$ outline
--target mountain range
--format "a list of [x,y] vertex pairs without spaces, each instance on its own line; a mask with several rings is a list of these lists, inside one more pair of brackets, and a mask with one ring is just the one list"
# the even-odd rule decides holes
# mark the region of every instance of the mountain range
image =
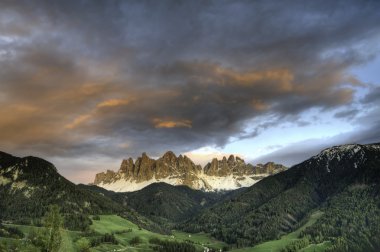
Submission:
[[[117,214],[144,228],[155,232],[168,234],[174,229],[189,233],[208,234],[217,239],[226,243],[230,249],[255,246],[270,241],[282,241],[283,237],[290,233],[298,234],[275,251],[343,251],[380,251],[380,144],[351,144],[328,148],[307,160],[281,172],[272,171],[272,175],[267,176],[251,186],[228,191],[196,190],[185,185],[175,186],[163,182],[150,184],[140,190],[129,192],[117,192],[93,185],[76,185],[62,177],[51,163],[39,158],[32,157],[18,158],[0,151],[0,219],[9,222],[31,225],[38,225],[50,204],[58,204],[65,219],[65,227],[74,230],[88,230],[91,224],[91,216],[95,214]],[[142,183],[158,176],[169,177],[176,173],[180,177],[186,175],[188,165],[192,166],[194,174],[206,173],[210,176],[250,176],[257,175],[251,167],[236,157],[211,162],[202,169],[183,156],[176,157],[172,152],[157,160],[150,159],[145,155],[135,161],[123,161],[120,171],[114,174],[108,181],[112,183],[114,177],[121,176],[135,179]],[[223,166],[229,162],[235,166]],[[239,164],[248,170],[237,168]],[[313,222],[309,220],[317,216]]]
[[285,166],[271,162],[254,166],[250,164],[246,164],[244,160],[231,154],[228,158],[224,157],[220,160],[214,158],[202,168],[200,165],[196,165],[192,160],[185,155],[176,156],[173,152],[169,151],[156,160],[151,158],[145,153],[134,162],[132,158],[126,159],[122,161],[120,169],[116,172],[110,170],[96,174],[94,184],[109,190],[120,192],[137,191],[153,183],[162,182],[173,185],[185,185],[194,189],[207,191],[232,190],[244,187],[249,187],[264,177],[286,170]]

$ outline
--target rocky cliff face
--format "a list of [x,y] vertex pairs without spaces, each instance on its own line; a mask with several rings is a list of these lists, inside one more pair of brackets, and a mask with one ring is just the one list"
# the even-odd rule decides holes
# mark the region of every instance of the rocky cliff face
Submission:
[[173,152],[168,151],[160,158],[156,160],[149,158],[145,152],[134,162],[132,158],[126,159],[122,161],[119,171],[115,172],[109,170],[96,175],[94,184],[110,190],[119,191],[134,191],[156,182],[164,182],[174,185],[186,185],[195,189],[200,189],[208,191],[219,190],[229,190],[252,185],[263,177],[287,169],[284,166],[272,163],[262,164],[255,166],[245,163],[243,159],[230,155],[228,159],[225,157],[221,160],[214,159],[203,168],[199,165],[194,164],[192,160],[186,156],[179,155],[178,158]]

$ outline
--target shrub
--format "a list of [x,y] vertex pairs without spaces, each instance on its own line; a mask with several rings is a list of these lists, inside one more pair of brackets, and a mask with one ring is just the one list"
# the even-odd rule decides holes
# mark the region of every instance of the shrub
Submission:
[[134,246],[140,244],[141,242],[141,238],[138,236],[134,236],[136,237],[133,237],[129,243]]
[[83,237],[79,239],[76,243],[76,244],[78,251],[83,252],[89,252],[90,250],[90,244],[89,240]]

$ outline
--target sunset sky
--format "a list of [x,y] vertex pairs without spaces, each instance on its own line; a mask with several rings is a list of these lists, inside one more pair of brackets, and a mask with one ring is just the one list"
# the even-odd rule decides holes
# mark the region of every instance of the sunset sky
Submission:
[[123,158],[131,157],[136,158],[143,152],[157,158],[169,149],[178,154],[185,153],[197,163],[204,163],[212,157],[235,154],[252,163],[274,161],[289,165],[299,162],[328,146],[346,143],[380,142],[380,1],[151,1],[0,1],[0,150],[18,156],[36,155],[53,162],[61,174],[75,182],[92,182],[96,173],[108,169],[117,170]]

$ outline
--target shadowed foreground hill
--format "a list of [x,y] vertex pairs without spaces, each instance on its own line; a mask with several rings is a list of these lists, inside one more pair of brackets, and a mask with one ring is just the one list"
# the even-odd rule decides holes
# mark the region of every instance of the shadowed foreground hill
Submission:
[[49,205],[54,204],[58,205],[65,218],[65,227],[70,229],[81,230],[87,229],[91,222],[87,215],[94,214],[119,214],[124,216],[138,224],[152,230],[163,232],[159,226],[142,217],[135,212],[109,198],[85,189],[79,187],[66,179],[59,174],[52,163],[36,157],[29,157],[19,158],[0,151],[0,219],[5,220],[12,221],[17,223],[38,225],[48,209]]
[[192,216],[204,208],[213,204],[220,199],[223,195],[215,193],[209,193],[192,189],[186,186],[173,186],[163,183],[155,183],[139,191],[127,193],[124,194],[129,205],[131,207],[143,215],[147,215],[162,222],[169,221],[177,222],[183,220]]

